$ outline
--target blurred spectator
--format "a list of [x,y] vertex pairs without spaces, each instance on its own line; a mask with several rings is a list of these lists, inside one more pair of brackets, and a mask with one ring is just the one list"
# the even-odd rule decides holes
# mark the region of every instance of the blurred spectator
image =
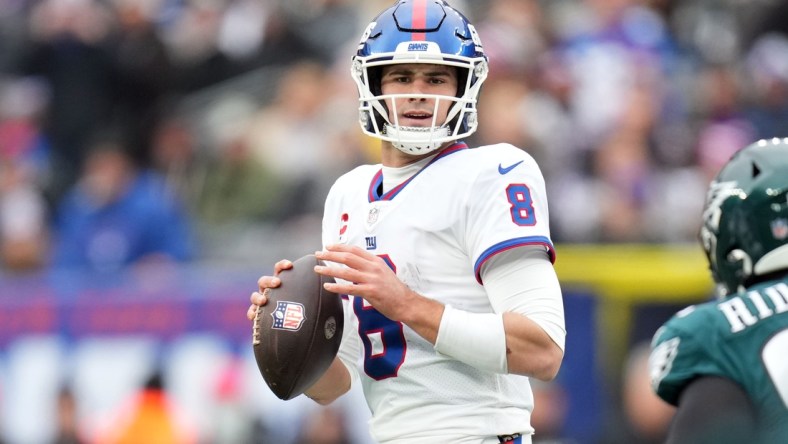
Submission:
[[632,443],[645,444],[658,444],[664,442],[675,408],[664,402],[655,394],[651,388],[648,362],[650,350],[648,340],[637,344],[631,349],[626,360],[622,377],[621,414],[620,422],[610,424],[607,436],[603,437],[599,444],[628,444]]
[[0,82],[0,156],[17,160],[32,168],[33,179],[40,186],[45,185],[51,173],[50,157],[52,152],[49,140],[43,132],[41,126],[42,119],[48,105],[49,95],[45,85],[33,78],[27,77],[9,79],[7,82]]
[[210,442],[223,443],[241,443],[264,442],[270,439],[263,434],[264,430],[255,429],[255,419],[243,401],[244,390],[242,378],[243,374],[243,361],[237,358],[232,358],[225,366],[216,383],[214,395],[216,402],[211,416],[215,419],[212,435]]
[[78,410],[75,396],[69,388],[65,387],[60,390],[57,399],[57,426],[54,439],[52,444],[82,444],[87,442],[81,430],[78,419]]
[[129,145],[135,149],[132,153],[138,161],[147,163],[152,133],[160,114],[160,103],[170,87],[172,70],[169,53],[155,26],[155,14],[162,0],[111,0],[119,27],[114,31],[111,43],[117,75],[117,97],[115,107],[115,119],[129,132]]
[[8,71],[12,71],[19,57],[19,53],[24,50],[26,42],[26,24],[27,2],[23,1],[5,1],[0,3],[0,77],[2,77],[2,73]]
[[366,22],[368,16],[360,20],[359,8],[355,0],[288,0],[281,2],[281,13],[286,14],[288,21],[292,23],[293,31],[315,51],[315,59],[327,64],[346,53],[342,51],[343,44],[348,41],[357,40],[361,35],[356,35],[359,22]]
[[205,162],[201,162],[199,150],[196,139],[197,135],[193,125],[185,118],[174,115],[165,115],[157,123],[152,135],[150,159],[152,169],[163,177],[167,191],[185,203],[190,211],[194,211],[196,201],[203,188],[204,177],[206,168]]
[[624,375],[623,402],[625,415],[637,438],[636,441],[644,444],[650,442],[656,443],[663,442],[675,409],[657,397],[652,391],[650,384],[650,377],[648,363],[648,342],[636,345],[630,352],[625,364]]
[[107,44],[108,30],[111,18],[105,7],[94,0],[76,0],[72,1],[46,0],[36,4],[30,16],[31,44],[21,68],[24,73],[41,77],[50,88],[51,94],[45,121],[45,131],[52,144],[53,178],[50,188],[56,199],[75,181],[84,155],[84,148],[91,134],[96,130],[110,123],[118,93],[113,59]]
[[639,84],[630,86],[624,98],[623,110],[614,127],[602,140],[593,154],[592,165],[593,177],[599,181],[605,191],[597,198],[602,207],[599,236],[601,240],[608,242],[634,242],[648,238],[645,225],[644,210],[648,202],[654,163],[651,156],[651,138],[658,109],[655,95],[648,85]]
[[227,9],[223,16],[218,37],[218,45],[221,51],[228,55],[231,59],[243,61],[247,61],[259,52],[264,40],[268,21],[271,15],[271,2],[261,2],[254,0],[238,0],[227,4]]
[[[752,29],[746,29],[741,32],[749,32],[749,35],[757,35],[775,33],[781,34],[788,37],[788,3],[780,1],[766,1],[761,8],[758,9],[760,20],[752,24]],[[750,5],[742,5],[746,7]]]
[[581,149],[594,149],[596,145],[614,126],[625,111],[628,94],[633,86],[654,75],[664,75],[673,54],[673,43],[661,16],[632,0],[585,0],[576,6],[577,10],[567,14],[556,26],[563,58],[567,64],[573,85],[570,103],[575,118],[576,128],[583,136]]
[[35,82],[20,79],[0,86],[0,266],[10,271],[37,270],[43,265],[49,246],[49,212],[42,188],[48,172],[48,146],[38,127],[38,116],[45,103],[40,90]]
[[530,140],[526,150],[539,157],[539,161],[548,182],[559,182],[564,177],[582,172],[585,160],[583,152],[576,149],[580,142],[576,138],[570,104],[573,85],[566,62],[559,51],[550,50],[538,55],[528,86],[528,92],[520,108],[522,118],[520,124]]
[[[539,161],[542,157],[540,152],[534,150],[527,131],[527,126],[523,124],[523,108],[530,91],[524,81],[511,77],[497,78],[484,88],[485,97],[479,104],[479,116],[480,120],[478,134],[473,135],[480,145],[488,145],[494,143],[509,143],[523,148]],[[500,113],[500,109],[512,111],[508,113]]]
[[788,34],[769,33],[758,38],[746,56],[745,65],[746,71],[752,83],[753,96],[746,109],[745,114],[754,127],[756,139],[779,137],[785,137],[788,133],[788,56]]
[[311,413],[304,416],[302,422],[300,436],[295,439],[295,444],[352,444],[352,440],[348,432],[346,425],[346,419],[341,409],[332,406],[316,407]]
[[[283,173],[282,192],[279,220],[283,220],[309,214],[319,214],[322,210],[322,199],[336,172],[344,167],[345,158],[337,156],[330,148],[336,146],[334,141],[345,136],[347,124],[341,123],[345,112],[356,113],[356,108],[338,108],[331,99],[334,88],[326,68],[313,61],[302,61],[288,68],[280,77],[276,96],[271,103],[254,116],[249,129],[249,141],[253,156],[260,162],[272,170]],[[347,119],[356,131],[357,119]]]
[[243,97],[237,96],[221,97],[209,114],[210,126],[215,137],[210,160],[211,166],[206,173],[202,190],[198,197],[197,212],[201,221],[215,227],[224,224],[258,222],[277,218],[280,204],[281,178],[258,157],[252,151],[248,140],[244,137],[249,128],[253,113],[257,111],[256,105]]
[[47,208],[43,197],[32,181],[30,169],[13,159],[4,158],[0,154],[0,264],[7,270],[12,271],[37,270],[44,264],[49,245],[49,232]]
[[126,266],[165,261],[183,261],[191,258],[193,251],[189,222],[176,196],[168,193],[161,177],[155,172],[138,170],[121,140],[113,137],[97,138],[91,147],[78,183],[70,190],[57,210],[55,232],[54,266],[102,272],[117,271]]
[[740,76],[736,68],[729,65],[712,65],[704,67],[697,80],[700,93],[699,102],[704,117],[698,130],[697,163],[708,183],[714,177],[725,162],[737,151],[755,140],[755,130],[753,125],[744,117],[742,103],[743,94]]
[[199,442],[191,426],[165,391],[160,374],[153,374],[143,388],[121,409],[115,421],[105,433],[96,439],[96,444],[137,444],[141,443],[160,444],[187,444]]
[[190,93],[215,84],[229,78],[237,73],[236,68],[231,59],[219,49],[219,36],[223,14],[223,6],[221,0],[201,0],[183,4],[179,14],[174,17],[174,21],[164,30],[164,40],[172,56],[173,68],[173,90],[179,93]]
[[564,387],[557,381],[547,382],[531,380],[534,398],[534,410],[531,416],[531,423],[535,430],[533,438],[533,444],[578,444],[572,439],[566,438],[563,433],[564,423],[567,419],[568,399]]
[[485,51],[490,59],[490,76],[487,80],[492,80],[498,77],[510,77],[517,78],[526,75],[534,66],[538,60],[538,55],[545,50],[549,31],[543,28],[550,22],[544,20],[539,1],[534,0],[497,0],[490,3],[489,8],[486,12],[484,20],[480,22],[477,28],[481,36]]
[[222,25],[222,32],[219,38],[220,48],[240,64],[243,70],[271,66],[288,66],[301,60],[320,60],[326,64],[331,62],[331,53],[322,53],[307,41],[298,25],[293,20],[289,5],[296,2],[279,0],[266,2],[251,0],[243,0],[230,3]]

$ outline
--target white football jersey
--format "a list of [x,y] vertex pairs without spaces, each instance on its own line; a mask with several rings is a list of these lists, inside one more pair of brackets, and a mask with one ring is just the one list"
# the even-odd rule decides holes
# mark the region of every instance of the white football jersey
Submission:
[[[383,258],[402,281],[419,294],[470,312],[494,312],[481,281],[480,270],[485,261],[499,252],[525,245],[543,246],[554,258],[544,180],[534,158],[508,143],[471,149],[461,141],[442,151],[411,177],[389,191],[382,193],[382,167],[378,164],[361,166],[340,177],[331,189],[326,201],[323,228],[323,245],[342,243],[359,246]],[[355,363],[372,414],[371,433],[376,440],[383,442],[445,442],[515,433],[532,434],[530,423],[533,398],[527,377],[482,371],[436,352],[431,344],[402,323],[389,320],[362,299],[350,295],[345,304],[346,327],[339,356],[347,363]]]

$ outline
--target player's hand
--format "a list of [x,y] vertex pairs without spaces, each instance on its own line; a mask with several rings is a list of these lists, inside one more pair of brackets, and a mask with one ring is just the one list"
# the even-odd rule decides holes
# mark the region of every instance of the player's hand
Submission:
[[382,314],[392,320],[399,321],[405,320],[408,301],[417,295],[398,278],[390,266],[381,258],[358,247],[341,244],[326,246],[327,250],[314,253],[318,259],[345,265],[348,268],[340,267],[316,266],[315,271],[322,275],[343,280],[347,282],[325,283],[324,287],[329,291],[340,294],[348,294],[364,298]]
[[249,308],[247,312],[247,318],[251,321],[253,321],[259,308],[267,303],[267,289],[277,287],[281,284],[281,280],[277,277],[281,272],[283,270],[292,268],[293,265],[291,261],[285,259],[276,263],[274,267],[274,276],[263,276],[258,279],[258,291],[252,293],[250,297],[251,306]]

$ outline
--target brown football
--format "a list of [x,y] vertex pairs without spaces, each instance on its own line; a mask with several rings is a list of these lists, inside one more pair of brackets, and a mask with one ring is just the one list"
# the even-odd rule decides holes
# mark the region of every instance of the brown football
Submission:
[[314,272],[314,266],[320,263],[311,253],[293,262],[293,268],[280,272],[281,286],[268,290],[268,302],[258,309],[253,326],[253,347],[256,363],[267,385],[278,398],[288,400],[300,395],[322,376],[336,356],[341,340],[344,322],[343,308],[341,296],[323,289],[323,283],[333,281]]

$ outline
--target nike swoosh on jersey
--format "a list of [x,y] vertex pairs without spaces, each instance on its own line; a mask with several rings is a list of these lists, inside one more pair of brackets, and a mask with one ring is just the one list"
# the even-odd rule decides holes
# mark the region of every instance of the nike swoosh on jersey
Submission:
[[505,175],[516,167],[523,162],[522,160],[510,166],[504,168],[500,163],[498,167],[498,171],[501,175]]

